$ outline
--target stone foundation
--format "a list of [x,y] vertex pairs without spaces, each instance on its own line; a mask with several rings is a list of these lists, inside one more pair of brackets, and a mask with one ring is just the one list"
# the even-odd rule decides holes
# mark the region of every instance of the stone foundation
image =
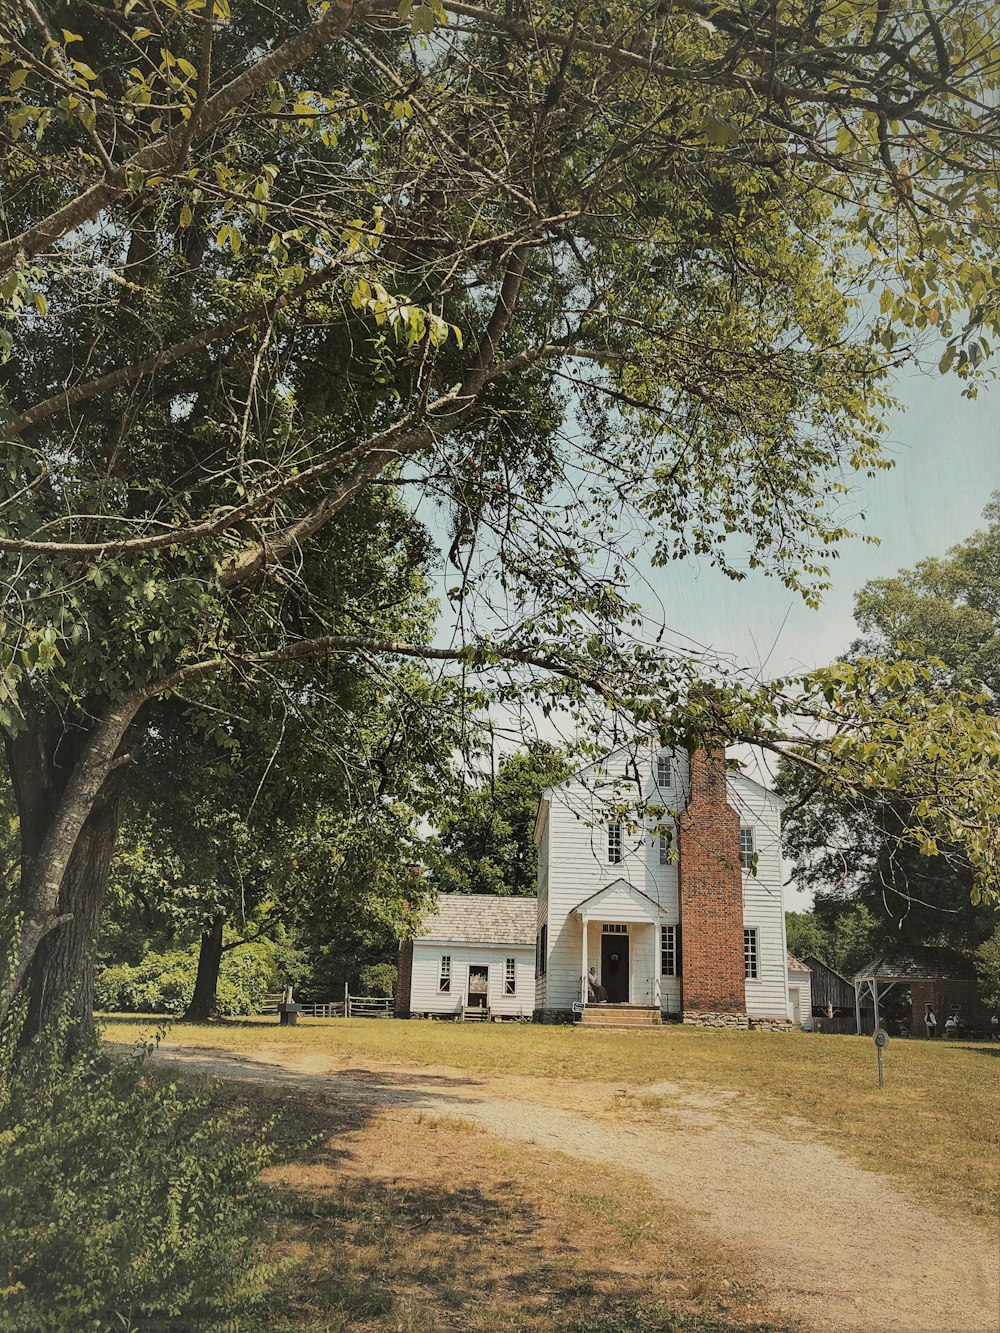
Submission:
[[572,1024],[576,1019],[573,1009],[559,1008],[534,1009],[532,1017],[533,1022],[544,1024]]
[[704,1027],[748,1030],[751,1025],[751,1021],[745,1013],[689,1011],[685,1010],[682,1016],[682,1021],[687,1024]]
[[772,1018],[750,1018],[749,1023],[750,1030],[760,1030],[784,1032],[791,1032],[799,1029],[789,1019]]

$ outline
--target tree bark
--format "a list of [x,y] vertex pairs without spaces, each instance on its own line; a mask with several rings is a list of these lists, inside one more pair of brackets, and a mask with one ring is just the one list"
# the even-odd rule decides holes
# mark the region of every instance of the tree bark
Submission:
[[96,802],[78,837],[61,884],[59,910],[68,919],[45,935],[29,964],[21,987],[27,997],[26,1021],[21,1035],[22,1044],[30,1041],[64,1014],[70,1019],[69,1038],[70,1048],[77,1048],[93,1037],[94,949],[112,860],[117,846],[122,804],[120,785],[113,778]]
[[220,912],[213,920],[211,927],[202,934],[197,973],[193,995],[181,1021],[204,1022],[217,1016],[217,992],[220,968],[223,955],[223,934],[226,916]]

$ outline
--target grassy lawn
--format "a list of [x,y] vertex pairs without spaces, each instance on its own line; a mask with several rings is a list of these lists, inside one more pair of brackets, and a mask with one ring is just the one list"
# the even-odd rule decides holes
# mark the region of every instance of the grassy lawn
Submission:
[[241,1333],[363,1333],[522,1330],[526,1333],[783,1333],[789,1326],[769,1319],[764,1297],[751,1278],[732,1280],[742,1264],[701,1233],[682,1208],[672,1208],[670,1227],[634,1201],[645,1196],[622,1171],[607,1180],[607,1193],[595,1193],[594,1171],[524,1145],[514,1152],[468,1127],[446,1119],[401,1117],[342,1106],[316,1094],[240,1084],[220,1084],[212,1089],[213,1110],[224,1110],[249,1131],[266,1123],[280,1161],[265,1173],[277,1207],[265,1261],[276,1266],[261,1306],[238,1316]]
[[[874,1049],[869,1039],[803,1034],[729,1033],[676,1026],[659,1033],[606,1033],[527,1025],[468,1025],[387,1020],[303,1020],[295,1029],[281,1028],[273,1019],[174,1026],[166,1044],[213,1047],[273,1060],[310,1058],[336,1066],[367,1061],[410,1066],[448,1066],[477,1075],[598,1081],[640,1096],[623,1099],[622,1114],[656,1118],[657,1098],[641,1096],[642,1087],[667,1080],[694,1091],[733,1090],[729,1113],[783,1120],[783,1133],[818,1135],[869,1168],[889,1174],[920,1199],[945,1210],[982,1218],[997,1211],[997,1167],[1000,1151],[1000,1046],[895,1039],[885,1054],[886,1087],[878,1090]],[[110,1019],[104,1027],[107,1039],[130,1042],[157,1029],[155,1019]]]

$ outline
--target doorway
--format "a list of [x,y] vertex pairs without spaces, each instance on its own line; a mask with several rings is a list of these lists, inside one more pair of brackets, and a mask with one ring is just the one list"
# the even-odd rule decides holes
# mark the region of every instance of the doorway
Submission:
[[602,934],[601,945],[601,980],[606,990],[609,1003],[629,1003],[629,938],[627,934]]
[[486,1008],[488,995],[488,966],[470,965],[469,969],[467,1007],[477,1007]]

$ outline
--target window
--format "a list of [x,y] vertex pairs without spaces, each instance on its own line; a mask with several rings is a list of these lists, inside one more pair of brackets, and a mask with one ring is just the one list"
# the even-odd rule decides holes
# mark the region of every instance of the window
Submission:
[[745,979],[758,979],[758,933],[756,928],[744,929],[744,957]]
[[623,859],[623,828],[621,822],[610,822],[607,827],[608,839],[608,863],[613,864],[621,863]]
[[661,975],[667,977],[675,977],[680,976],[680,925],[661,926]]
[[656,784],[659,789],[670,789],[672,785],[671,759],[669,755],[661,755],[657,757],[656,772]]
[[751,870],[755,852],[753,827],[742,826],[740,830],[740,863],[743,869]]
[[670,840],[665,836],[660,836],[658,843],[658,859],[661,866],[669,864],[670,858]]
[[507,957],[505,965],[504,995],[512,996],[516,994],[516,959]]
[[546,973],[547,937],[547,924],[543,924],[538,933],[536,943],[536,977],[544,977]]
[[616,923],[602,923],[602,934],[611,935],[628,935],[628,925]]
[[451,988],[451,957],[447,955],[441,957],[439,980],[439,993],[449,993]]

